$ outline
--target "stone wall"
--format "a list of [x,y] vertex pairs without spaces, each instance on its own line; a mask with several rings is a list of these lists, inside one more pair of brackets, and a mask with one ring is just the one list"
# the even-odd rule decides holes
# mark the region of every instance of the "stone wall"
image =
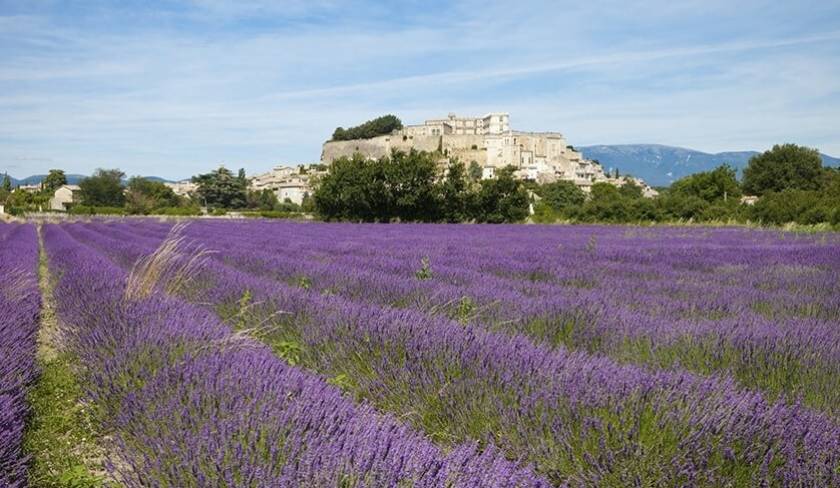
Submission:
[[327,164],[342,157],[351,157],[355,153],[360,153],[369,158],[377,159],[389,155],[393,149],[407,152],[413,148],[419,151],[433,152],[437,150],[441,140],[440,136],[408,136],[394,134],[368,139],[362,139],[346,141],[327,141],[322,147],[321,162]]

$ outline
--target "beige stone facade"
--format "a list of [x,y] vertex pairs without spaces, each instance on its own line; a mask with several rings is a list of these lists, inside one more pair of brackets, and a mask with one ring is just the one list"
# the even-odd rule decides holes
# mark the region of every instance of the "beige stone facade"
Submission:
[[172,183],[167,182],[163,184],[173,190],[176,195],[189,198],[191,193],[197,190],[198,185],[188,180],[181,181]]
[[274,192],[280,202],[289,201],[301,205],[305,197],[312,194],[312,179],[325,173],[324,168],[317,164],[305,164],[294,166],[277,166],[270,171],[250,178],[249,183],[249,188],[255,191],[270,190]]
[[69,206],[77,202],[80,187],[76,185],[63,185],[56,189],[53,196],[49,201],[49,206],[50,210],[59,211],[64,211],[68,210]]

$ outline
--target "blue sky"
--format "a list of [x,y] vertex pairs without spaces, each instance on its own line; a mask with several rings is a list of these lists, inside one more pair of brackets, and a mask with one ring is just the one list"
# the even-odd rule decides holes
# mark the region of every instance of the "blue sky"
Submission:
[[399,2],[295,0],[286,1],[206,0],[183,1],[0,1],[0,169],[20,177],[58,167],[73,173],[87,173],[98,167],[118,167],[129,173],[182,179],[220,164],[258,174],[278,164],[317,161],[322,143],[337,125],[350,126],[389,112],[410,124],[451,112],[480,115],[492,111],[509,111],[514,129],[561,131],[572,144],[663,143],[713,152],[767,148],[775,143],[795,141],[840,157],[840,1],[608,1],[574,2],[522,0],[516,2],[403,0]]

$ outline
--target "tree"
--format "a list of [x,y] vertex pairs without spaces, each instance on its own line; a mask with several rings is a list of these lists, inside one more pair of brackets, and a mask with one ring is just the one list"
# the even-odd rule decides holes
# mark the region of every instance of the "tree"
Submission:
[[57,188],[67,184],[67,179],[63,170],[57,169],[51,169],[42,183],[42,191],[49,194],[53,194]]
[[357,153],[350,158],[344,157],[335,160],[330,166],[327,174],[322,177],[318,183],[313,196],[317,213],[326,220],[348,220],[374,222],[388,219],[388,198],[384,172],[381,161],[369,160]]
[[481,166],[475,161],[471,161],[469,167],[468,172],[468,176],[469,180],[473,182],[477,182],[481,180],[483,175],[483,170]]
[[466,176],[466,169],[463,163],[456,161],[451,161],[447,168],[445,176],[438,184],[439,204],[439,219],[445,222],[454,223],[461,222],[468,219],[468,212],[470,205],[470,195],[469,188]]
[[150,180],[146,178],[136,176],[129,179],[126,191],[126,203],[127,211],[132,214],[147,214],[156,209],[179,206],[181,201],[174,191],[162,182]]
[[803,190],[785,190],[780,192],[772,192],[762,196],[750,210],[752,218],[766,224],[783,224],[791,222],[803,224],[815,224],[829,221],[832,209],[821,197],[820,192]]
[[681,193],[665,192],[657,200],[663,218],[667,220],[701,220],[704,215],[708,210],[710,206],[709,202],[695,195]]
[[303,196],[301,204],[301,211],[307,213],[312,213],[316,211],[315,202],[313,197],[310,193],[306,192]]
[[205,204],[208,208],[235,209],[245,208],[247,201],[247,181],[244,177],[244,171],[240,171],[239,176],[234,176],[230,170],[221,167],[216,170],[206,174],[197,175],[192,178],[192,182],[198,185],[196,192],[199,203]]
[[118,169],[97,169],[92,176],[84,179],[80,182],[80,196],[82,205],[93,207],[122,207],[125,202],[125,196],[123,190],[122,178],[126,175]]
[[538,195],[543,199],[541,200],[553,210],[562,214],[567,213],[571,208],[580,206],[586,201],[586,195],[582,189],[572,182],[565,180],[558,180],[558,181],[542,185],[537,190]]
[[4,177],[2,182],[2,186],[1,188],[6,194],[11,193],[12,189],[11,180],[8,174],[4,174]]
[[350,158],[341,158],[333,162],[327,175],[322,178],[314,194],[316,210],[326,220],[354,220],[387,222],[395,218],[404,221],[434,221],[439,214],[438,201],[439,188],[435,185],[438,178],[437,163],[431,153],[412,151],[408,153],[395,151],[389,156],[370,161],[358,154]]
[[520,181],[514,178],[515,167],[509,166],[496,172],[496,178],[481,181],[481,186],[476,199],[476,204],[473,210],[475,218],[478,222],[497,223],[523,221],[529,214],[529,202],[528,195]]
[[791,144],[775,145],[771,150],[751,158],[747,166],[744,170],[743,189],[748,194],[761,196],[771,192],[777,192],[785,190],[819,190],[822,171],[822,161],[818,150]]
[[633,199],[638,199],[643,198],[643,191],[642,187],[637,184],[633,181],[629,179],[625,178],[624,184],[618,187],[619,194],[626,198]]
[[669,192],[676,195],[697,197],[709,203],[732,199],[737,202],[741,195],[741,190],[736,177],[736,170],[728,165],[724,164],[711,171],[696,173],[685,177],[678,180],[671,185]]
[[429,153],[412,150],[408,153],[400,152],[393,152],[390,158],[382,160],[386,185],[389,190],[387,194],[390,198],[388,215],[392,218],[398,218],[403,221],[434,221],[438,212],[436,194],[437,163]]
[[248,191],[247,196],[247,206],[249,209],[268,210],[276,210],[279,205],[279,202],[275,193],[269,189],[264,189],[260,191]]
[[386,115],[368,121],[358,126],[347,129],[340,127],[336,128],[332,137],[332,141],[337,141],[359,139],[368,139],[382,135],[390,134],[395,130],[403,129],[402,121],[394,115]]

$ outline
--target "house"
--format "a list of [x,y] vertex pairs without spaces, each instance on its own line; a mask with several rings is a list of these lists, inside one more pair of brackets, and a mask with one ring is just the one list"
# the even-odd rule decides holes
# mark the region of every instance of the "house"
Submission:
[[173,183],[169,182],[165,182],[164,185],[170,188],[177,196],[190,198],[191,193],[195,192],[198,188],[197,184],[193,183],[189,180],[183,180]]
[[81,188],[77,185],[63,185],[56,189],[53,197],[49,201],[49,209],[56,211],[67,211],[70,206],[78,201],[78,194]]
[[256,191],[270,190],[275,194],[279,202],[290,201],[298,205],[302,204],[305,198],[312,195],[312,186],[314,178],[322,176],[326,173],[326,168],[319,164],[301,164],[296,166],[290,166],[280,165],[275,167],[269,172],[255,176],[249,179],[249,189]]

